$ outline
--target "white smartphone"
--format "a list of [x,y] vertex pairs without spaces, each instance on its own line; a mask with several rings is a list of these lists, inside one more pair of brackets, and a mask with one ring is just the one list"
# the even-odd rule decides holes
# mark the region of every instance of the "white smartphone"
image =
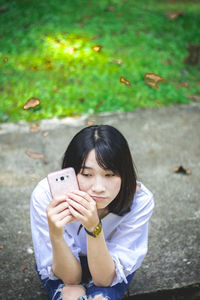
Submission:
[[80,189],[79,188],[77,178],[75,172],[76,171],[72,168],[66,168],[61,170],[50,173],[49,173],[47,177],[51,193],[53,197],[61,195],[65,195],[69,192]]

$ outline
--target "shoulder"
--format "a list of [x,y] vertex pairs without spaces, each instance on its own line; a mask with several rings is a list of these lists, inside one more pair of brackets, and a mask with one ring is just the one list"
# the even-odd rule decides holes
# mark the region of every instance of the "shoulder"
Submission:
[[38,205],[42,206],[42,204],[46,205],[50,202],[52,198],[48,183],[47,178],[44,178],[36,185],[31,195],[31,202],[32,204],[37,206]]
[[135,195],[133,201],[130,212],[127,215],[127,217],[130,217],[139,215],[143,214],[145,215],[147,214],[151,215],[152,212],[154,207],[154,198],[152,193],[145,185],[140,182],[138,182],[138,187]]

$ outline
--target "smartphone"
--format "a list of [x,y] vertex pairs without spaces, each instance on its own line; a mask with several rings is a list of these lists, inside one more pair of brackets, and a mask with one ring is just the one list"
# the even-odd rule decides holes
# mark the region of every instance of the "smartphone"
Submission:
[[74,168],[69,167],[71,168],[67,168],[57,171],[53,172],[48,174],[47,178],[49,185],[51,193],[53,197],[61,195],[65,195],[69,192],[80,189],[79,188],[77,179]]

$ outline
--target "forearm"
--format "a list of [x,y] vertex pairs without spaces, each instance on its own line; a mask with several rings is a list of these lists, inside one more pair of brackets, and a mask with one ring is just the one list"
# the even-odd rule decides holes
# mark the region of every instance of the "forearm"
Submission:
[[55,239],[51,239],[53,251],[53,261],[52,268],[55,275],[59,278],[65,283],[70,284],[79,284],[81,280],[82,275],[82,271],[80,263],[77,259],[73,254],[63,238]]
[[87,236],[87,242],[88,248],[87,252],[88,256],[88,263],[91,275],[95,285],[100,286],[110,286],[115,276],[115,264],[107,248],[106,243],[104,237],[103,230],[98,237],[95,238],[88,235]]

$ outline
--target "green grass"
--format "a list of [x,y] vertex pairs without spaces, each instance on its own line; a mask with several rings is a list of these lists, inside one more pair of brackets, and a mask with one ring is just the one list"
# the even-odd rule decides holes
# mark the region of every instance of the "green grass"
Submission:
[[[99,1],[91,0],[50,0],[46,1],[36,0],[2,0],[0,8],[6,9],[0,13],[0,122],[26,120],[36,120],[44,118],[72,116],[87,113],[95,113],[109,111],[130,111],[140,107],[151,107],[190,102],[188,95],[200,95],[199,64],[195,66],[184,65],[183,60],[188,55],[187,44],[200,44],[200,1],[128,0],[103,0]],[[152,72],[165,78],[167,82],[159,84],[159,91],[145,84],[144,73]],[[40,98],[40,106],[27,110],[23,110],[24,105],[30,97]],[[170,11],[183,11],[184,15],[170,21],[165,14]],[[131,82],[131,86],[123,85],[119,80],[122,75]],[[100,52],[96,52],[92,49],[97,45],[103,46]],[[188,83],[188,87],[181,86],[180,83]],[[117,64],[116,60],[121,60],[123,64]]]

